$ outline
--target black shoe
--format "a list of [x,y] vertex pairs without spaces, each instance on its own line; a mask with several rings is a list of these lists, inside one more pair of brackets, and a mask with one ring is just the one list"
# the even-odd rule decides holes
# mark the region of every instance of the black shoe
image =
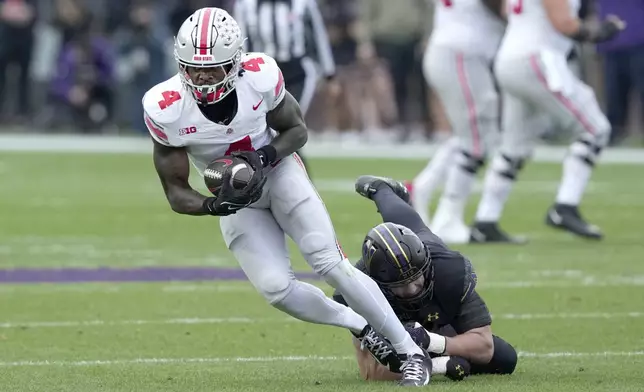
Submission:
[[603,238],[603,235],[601,231],[597,226],[587,223],[581,216],[577,206],[560,204],[556,204],[548,210],[545,221],[548,226],[561,229],[567,231],[584,238],[599,240]]
[[451,356],[447,363],[446,368],[446,376],[454,381],[460,381],[469,376],[471,372],[471,366],[469,362],[464,358],[457,356]]
[[392,344],[383,336],[376,331],[368,324],[361,332],[357,337],[361,344],[361,349],[365,349],[369,351],[374,358],[381,364],[387,367],[391,371],[396,373],[399,372],[402,365],[402,362]]
[[494,222],[476,222],[472,227],[470,233],[470,243],[500,243],[523,244],[527,243],[527,238],[524,236],[511,236],[498,227],[498,223]]
[[431,379],[432,365],[431,357],[420,354],[413,354],[411,355],[401,355],[402,364],[400,370],[402,374],[402,378],[399,382],[399,385],[404,386],[423,386],[428,385]]
[[366,198],[370,199],[377,191],[379,187],[385,185],[392,189],[394,193],[408,204],[410,203],[410,196],[406,186],[403,183],[390,178],[367,175],[365,175],[358,178],[355,183],[355,188],[356,192]]

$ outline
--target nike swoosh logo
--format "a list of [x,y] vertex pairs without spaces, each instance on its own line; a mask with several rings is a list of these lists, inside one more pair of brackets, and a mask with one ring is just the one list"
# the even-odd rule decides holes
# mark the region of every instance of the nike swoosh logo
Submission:
[[550,217],[553,222],[553,223],[557,224],[557,225],[562,223],[563,219],[562,218],[556,211],[552,210],[550,212]]
[[263,101],[264,100],[263,97],[260,101],[260,102],[253,106],[253,110],[257,110]]
[[473,228],[471,231],[471,235],[476,241],[481,242],[485,242],[486,240],[486,236],[476,228]]

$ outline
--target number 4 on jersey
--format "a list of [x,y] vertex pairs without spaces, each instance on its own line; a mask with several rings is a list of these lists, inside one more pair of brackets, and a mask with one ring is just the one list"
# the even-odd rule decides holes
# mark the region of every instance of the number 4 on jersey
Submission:
[[259,72],[260,70],[260,65],[265,64],[264,59],[260,57],[258,57],[246,61],[242,63],[242,68],[245,70],[253,72]]
[[181,95],[176,91],[166,91],[162,92],[162,94],[163,99],[162,100],[158,102],[159,106],[162,110],[165,109],[171,105],[175,102],[181,99]]

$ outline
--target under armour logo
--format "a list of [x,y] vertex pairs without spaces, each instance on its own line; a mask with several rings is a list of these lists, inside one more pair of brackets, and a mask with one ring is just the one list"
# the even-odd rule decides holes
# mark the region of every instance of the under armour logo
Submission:
[[465,373],[463,369],[460,364],[455,367],[455,368],[458,373],[459,376],[463,376]]
[[438,312],[431,314],[428,315],[427,319],[430,323],[431,322],[438,320],[440,317],[440,316]]

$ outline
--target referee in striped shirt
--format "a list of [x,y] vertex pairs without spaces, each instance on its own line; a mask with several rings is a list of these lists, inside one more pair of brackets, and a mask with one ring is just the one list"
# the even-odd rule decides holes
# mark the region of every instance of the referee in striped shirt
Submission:
[[320,76],[330,79],[335,75],[335,64],[325,25],[316,0],[236,0],[234,11],[234,17],[246,37],[245,48],[247,52],[262,52],[274,58],[282,71],[287,89],[299,103],[304,116],[313,98]]

